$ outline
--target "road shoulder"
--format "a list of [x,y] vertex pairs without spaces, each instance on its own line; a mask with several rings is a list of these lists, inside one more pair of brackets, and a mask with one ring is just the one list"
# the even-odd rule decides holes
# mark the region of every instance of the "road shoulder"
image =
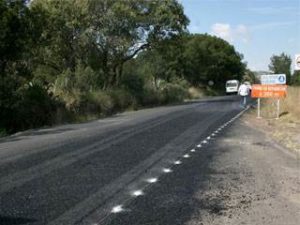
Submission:
[[295,225],[299,223],[300,219],[300,173],[299,160],[295,155],[291,155],[289,151],[272,140],[265,134],[255,129],[246,122],[241,119],[232,127],[226,135],[219,140],[217,146],[224,151],[215,157],[211,168],[214,173],[209,176],[209,187],[204,190],[200,190],[195,194],[199,200],[206,203],[206,207],[202,208],[197,212],[202,217],[188,221],[187,225],[206,224],[249,224]]

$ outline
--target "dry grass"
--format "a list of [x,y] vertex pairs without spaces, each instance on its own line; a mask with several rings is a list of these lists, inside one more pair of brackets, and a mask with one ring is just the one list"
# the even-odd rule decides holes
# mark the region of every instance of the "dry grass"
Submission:
[[202,89],[194,87],[190,87],[188,90],[189,98],[192,99],[199,99],[205,96],[205,93]]
[[291,119],[295,122],[300,122],[300,87],[289,87],[288,89],[288,93],[287,98],[282,101],[282,114],[281,112],[282,117],[285,115],[290,115],[290,119]]
[[262,101],[262,109],[261,113],[262,119],[256,119],[256,112],[254,112],[245,119],[251,120],[251,123],[267,133],[276,140],[290,149],[300,152],[300,87],[288,87],[288,94],[286,98],[280,101],[281,107],[280,114],[280,118],[276,121],[276,100],[266,99]]
[[[288,87],[288,93],[286,98],[280,100],[280,119],[283,120],[288,120],[292,122],[300,122],[300,87]],[[277,100],[275,99],[263,99],[262,101],[261,114],[263,118],[268,119],[272,119],[276,118],[276,114]]]

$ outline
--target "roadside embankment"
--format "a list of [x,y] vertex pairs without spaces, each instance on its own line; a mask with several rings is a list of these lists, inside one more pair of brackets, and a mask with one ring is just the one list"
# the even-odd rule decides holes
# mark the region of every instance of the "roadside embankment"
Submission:
[[287,97],[284,99],[280,100],[280,115],[279,119],[275,119],[276,117],[276,104],[275,100],[271,99],[266,99],[262,100],[261,119],[256,119],[256,110],[252,110],[249,114],[245,116],[245,120],[249,122],[253,126],[263,131],[276,141],[286,147],[294,151],[300,152],[300,87],[289,87]]

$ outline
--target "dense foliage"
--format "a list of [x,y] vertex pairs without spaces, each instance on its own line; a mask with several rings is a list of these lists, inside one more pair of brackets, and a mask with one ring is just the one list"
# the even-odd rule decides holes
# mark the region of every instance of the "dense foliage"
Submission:
[[270,71],[271,71],[276,74],[286,74],[287,84],[291,84],[291,65],[292,61],[291,57],[285,54],[286,53],[282,53],[279,55],[273,55],[270,60],[271,60],[269,67]]
[[227,43],[226,41],[219,38],[210,36],[206,34],[204,35],[191,35],[185,38],[185,48],[184,55],[185,67],[185,71],[184,75],[189,82],[195,85],[206,84],[211,81],[219,88],[223,88],[226,80],[230,79],[234,79],[241,80],[245,69],[245,65],[241,62],[243,58],[243,56],[236,52],[233,46]]
[[204,88],[209,81],[213,81],[212,89],[222,90],[226,79],[240,79],[244,74],[245,66],[242,62],[242,56],[228,43],[221,39],[207,35],[190,35],[186,29],[189,22],[180,3],[176,0],[153,1],[145,0],[129,0],[125,1],[107,0],[63,0],[0,0],[0,133],[10,133],[20,130],[69,121],[89,119],[111,114],[129,108],[178,102],[188,97],[188,88],[192,86]]

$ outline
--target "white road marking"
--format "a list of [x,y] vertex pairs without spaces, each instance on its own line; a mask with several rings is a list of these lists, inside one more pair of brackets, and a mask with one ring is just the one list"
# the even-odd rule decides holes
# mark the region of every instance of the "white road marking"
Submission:
[[178,160],[173,163],[176,165],[178,165],[182,163],[180,160]]
[[195,149],[192,149],[189,151],[194,152],[195,152]]
[[113,207],[111,211],[111,213],[119,213],[123,211],[124,211],[123,206],[124,205],[118,205],[114,207]]
[[209,143],[205,140],[201,142],[204,144],[205,144]]
[[205,139],[210,140],[212,138],[209,136]]
[[159,180],[158,179],[154,177],[155,178],[150,178],[146,180],[148,183],[155,183]]
[[197,147],[200,148],[203,146],[200,144],[198,144]]
[[189,158],[191,156],[188,154],[183,155],[184,158]]
[[139,196],[144,195],[143,191],[141,190],[136,190],[131,193],[132,196],[137,196],[135,197]]
[[163,168],[163,172],[166,173],[171,173],[173,171],[169,168]]

